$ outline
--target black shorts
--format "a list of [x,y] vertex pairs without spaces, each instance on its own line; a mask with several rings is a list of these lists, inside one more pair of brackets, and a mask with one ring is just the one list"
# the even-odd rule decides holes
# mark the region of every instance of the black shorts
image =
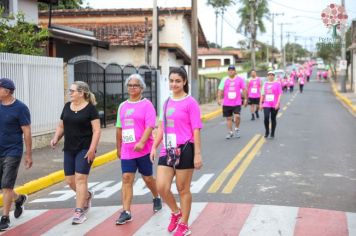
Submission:
[[223,117],[232,117],[233,114],[240,114],[241,110],[241,106],[240,105],[238,106],[223,106]]
[[[188,143],[185,148],[182,152],[180,157],[180,161],[178,165],[174,168],[179,169],[194,169],[194,144],[192,143]],[[164,166],[168,166],[167,163],[167,156],[162,156],[159,158],[158,165]],[[184,147],[184,144],[183,145]]]
[[14,188],[18,172],[19,167],[21,162],[21,157],[4,157],[0,158],[0,178],[1,182],[0,185],[0,189],[6,188],[8,189],[12,189]]
[[254,105],[259,105],[260,99],[261,98],[249,98],[248,103],[249,105],[256,104]]

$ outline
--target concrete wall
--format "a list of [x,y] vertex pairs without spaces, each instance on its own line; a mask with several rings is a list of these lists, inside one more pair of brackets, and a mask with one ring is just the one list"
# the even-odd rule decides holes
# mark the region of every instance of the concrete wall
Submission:
[[[38,13],[37,0],[13,0],[14,2],[18,1],[17,10],[17,12],[21,12],[25,13],[25,20],[30,23],[38,24]],[[15,8],[14,10],[16,10]]]
[[[199,55],[197,59],[202,60],[202,68],[208,67],[212,67],[225,66],[224,60],[227,59],[231,62],[227,64],[236,64],[235,57],[232,55]],[[218,62],[220,62],[220,65],[218,65]]]

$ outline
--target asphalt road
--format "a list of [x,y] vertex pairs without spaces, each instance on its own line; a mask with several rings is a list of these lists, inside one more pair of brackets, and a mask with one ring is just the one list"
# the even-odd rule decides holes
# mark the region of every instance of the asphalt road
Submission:
[[[217,118],[204,124],[202,132],[202,138],[204,169],[195,172],[192,187],[193,201],[198,202],[244,203],[255,204],[307,207],[356,212],[356,144],[356,120],[334,97],[328,83],[319,83],[313,81],[306,85],[304,93],[284,94],[278,120],[275,139],[265,139],[261,136],[264,132],[263,121],[263,115],[259,120],[251,121],[248,107],[242,110],[241,139],[224,140],[226,134],[225,121],[221,118]],[[90,177],[92,188],[96,190],[94,206],[111,206],[120,204],[120,164],[118,160],[109,164],[92,170]],[[74,196],[70,194],[70,190],[63,184],[59,184],[35,194],[30,197],[31,201],[27,208],[34,209],[61,208],[74,206]],[[134,189],[135,193],[134,204],[145,203],[150,203],[151,199],[149,194],[142,181],[138,176]],[[247,145],[252,142],[251,148],[243,152]]]

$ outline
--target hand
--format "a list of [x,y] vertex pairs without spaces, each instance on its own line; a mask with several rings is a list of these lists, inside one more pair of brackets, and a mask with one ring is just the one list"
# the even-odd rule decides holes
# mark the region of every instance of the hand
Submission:
[[58,142],[58,139],[54,137],[50,142],[50,147],[51,145],[52,149],[56,149],[55,148]]
[[120,159],[121,159],[121,150],[117,149],[117,158]]
[[194,157],[194,168],[199,170],[200,169],[201,169],[203,165],[202,160],[201,154],[199,153],[200,154],[195,154]]
[[259,106],[259,110],[262,111],[263,109],[263,107],[261,103]]
[[137,143],[136,144],[134,147],[134,151],[138,152],[141,151],[144,147],[144,143],[143,143],[140,141]]
[[220,107],[222,103],[222,99],[218,99],[217,102]]
[[33,162],[32,158],[32,154],[31,152],[29,153],[26,152],[25,156],[25,160],[24,164],[26,169],[28,169],[32,167]]
[[153,164],[154,164],[155,157],[157,156],[157,152],[155,148],[153,146],[150,153],[150,159]]
[[89,163],[93,162],[95,158],[95,150],[93,150],[89,149],[84,158],[86,158],[88,162]]
[[244,102],[244,107],[247,107],[247,99],[245,99]]
[[280,106],[280,104],[278,102],[275,107],[276,110],[278,110]]

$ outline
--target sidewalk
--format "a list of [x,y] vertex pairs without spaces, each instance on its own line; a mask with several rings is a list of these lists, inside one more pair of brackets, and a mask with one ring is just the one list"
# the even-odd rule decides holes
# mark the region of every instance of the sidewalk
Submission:
[[[48,146],[48,147],[33,150],[33,166],[30,170],[25,170],[23,162],[21,163],[16,184],[16,186],[20,186],[31,181],[48,175],[52,173],[63,169],[63,142],[54,150]],[[115,143],[116,139],[116,129],[114,125],[110,125],[106,127],[108,128],[103,128],[97,152],[97,157],[116,149]],[[202,117],[203,120],[208,120],[213,118],[221,114],[221,110],[216,103],[207,104],[201,105]],[[220,113],[215,111],[220,110]],[[23,157],[22,162],[25,161]]]
[[339,89],[340,87],[339,82],[332,80],[330,80],[331,82],[332,89],[336,97],[340,100],[351,113],[356,116],[356,93],[352,91],[351,90],[351,85],[349,84],[347,84],[346,88],[347,92],[345,93],[340,92]]

